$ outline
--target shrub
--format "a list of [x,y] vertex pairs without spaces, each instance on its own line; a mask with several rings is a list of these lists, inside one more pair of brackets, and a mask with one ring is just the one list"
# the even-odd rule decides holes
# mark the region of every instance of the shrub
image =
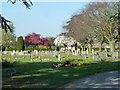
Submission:
[[6,51],[10,51],[17,50],[17,48],[15,47],[10,47],[6,49]]
[[99,48],[91,48],[95,50],[93,51],[99,51]]

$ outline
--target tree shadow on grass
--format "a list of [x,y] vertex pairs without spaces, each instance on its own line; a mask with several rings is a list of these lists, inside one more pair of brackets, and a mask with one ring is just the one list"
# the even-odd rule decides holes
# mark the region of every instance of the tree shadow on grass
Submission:
[[[65,67],[56,68],[52,68],[52,64],[55,63],[61,63],[59,62],[32,62],[16,63],[14,67],[10,69],[17,69],[16,70],[16,74],[13,76],[12,77],[8,76],[3,76],[3,87],[10,88],[55,88],[65,84],[76,79],[90,75],[91,75],[102,72],[110,71],[114,70],[118,70],[118,64],[120,64],[120,62],[114,61],[116,62],[104,61],[100,61],[96,64],[86,65],[75,66]],[[93,81],[96,82],[96,81],[97,80]],[[9,69],[11,68],[7,68]]]

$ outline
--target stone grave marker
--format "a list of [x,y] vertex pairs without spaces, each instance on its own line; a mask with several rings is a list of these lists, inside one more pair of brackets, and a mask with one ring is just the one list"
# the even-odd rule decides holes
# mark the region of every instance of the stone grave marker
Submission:
[[88,53],[88,48],[87,50],[87,55]]
[[92,59],[95,60],[95,55],[92,55]]
[[94,53],[94,49],[92,49],[92,55]]
[[58,59],[60,62],[61,58],[60,54],[58,54],[58,55]]

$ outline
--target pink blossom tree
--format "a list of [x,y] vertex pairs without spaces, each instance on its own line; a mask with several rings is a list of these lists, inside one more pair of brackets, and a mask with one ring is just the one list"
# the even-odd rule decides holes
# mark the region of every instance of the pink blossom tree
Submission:
[[41,35],[39,34],[34,33],[30,34],[29,33],[26,37],[25,35],[25,40],[24,41],[27,46],[32,45],[34,45],[35,46],[40,44],[44,46],[49,46],[49,44],[47,38],[40,38]]
[[40,44],[44,46],[49,46],[49,44],[47,38],[41,38],[41,40]]
[[27,34],[29,35],[25,36],[25,40],[24,40],[26,45],[36,45],[40,44],[41,39],[40,38],[40,34],[33,33],[31,34]]

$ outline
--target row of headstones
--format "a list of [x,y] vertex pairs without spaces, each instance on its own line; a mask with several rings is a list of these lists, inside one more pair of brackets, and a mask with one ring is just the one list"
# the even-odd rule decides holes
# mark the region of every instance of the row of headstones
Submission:
[[[22,51],[18,51],[12,50],[14,51],[3,51],[4,54],[17,55],[29,55],[30,53],[30,51],[24,51],[20,50]],[[44,56],[45,55],[55,55],[59,52],[57,51],[39,51],[39,52],[36,50],[32,51],[33,56],[34,55],[39,54]]]
[[112,57],[113,59],[118,58],[118,52],[115,52],[111,55],[107,54],[107,52],[102,52],[100,53],[95,54],[87,53],[89,54],[84,54],[84,58],[88,58],[90,59],[93,58],[91,59],[96,60],[107,59],[108,57]]
[[36,50],[32,52],[34,53],[32,54],[36,55],[39,54],[37,55],[42,56],[49,55],[54,56],[58,55],[58,51],[39,51],[39,52]]
[[[78,55],[90,54],[89,53],[88,49],[85,51],[81,51],[80,53],[80,49],[76,49],[78,50],[73,50],[70,52],[71,51],[66,51],[67,54]],[[112,57],[118,57],[118,52],[117,51],[113,53]],[[105,47],[105,52],[103,53],[105,57],[106,55],[107,57],[107,49]],[[95,50],[93,48],[91,54],[97,54],[97,51],[93,51]],[[102,54],[101,52],[100,54]],[[115,53],[116,53],[116,54],[115,55]]]
[[22,51],[18,51],[12,50],[14,51],[3,51],[4,54],[7,55],[5,54],[16,55],[29,55],[30,54],[29,51],[24,51],[20,50]]

